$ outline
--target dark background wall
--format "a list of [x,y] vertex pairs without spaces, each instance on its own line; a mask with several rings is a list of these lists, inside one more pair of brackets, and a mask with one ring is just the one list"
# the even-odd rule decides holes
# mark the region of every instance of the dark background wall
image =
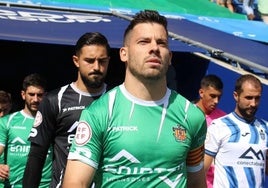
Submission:
[[[76,80],[77,76],[77,70],[72,61],[73,50],[73,46],[55,45],[31,43],[4,41],[0,41],[1,56],[0,65],[1,74],[0,75],[0,89],[8,91],[11,93],[14,101],[14,111],[23,107],[23,102],[20,95],[21,87],[23,78],[28,74],[36,72],[42,74],[47,79],[48,85],[48,91]],[[111,85],[117,85],[123,81],[124,75],[124,64],[120,62],[118,52],[117,54],[118,49],[112,49],[112,55],[109,72],[107,76],[107,83]]]
[[[73,50],[73,46],[61,45],[19,42],[5,41],[0,41],[1,58],[0,63],[0,89],[9,91],[12,95],[14,102],[14,106],[13,111],[21,109],[24,103],[21,99],[20,92],[23,78],[27,75],[31,73],[37,72],[43,75],[48,81],[48,91],[69,83],[76,80],[77,75],[77,71],[72,61]],[[227,112],[231,112],[234,108],[235,103],[232,94],[235,81],[238,78],[239,74],[234,72],[196,56],[191,53],[173,52],[172,66],[168,73],[168,86],[176,90],[191,101],[197,99],[200,81],[205,74],[216,74],[221,77],[224,83],[224,93],[219,105],[221,108]],[[105,82],[113,86],[119,85],[123,82],[125,69],[124,65],[119,58],[119,49],[112,49],[111,58],[108,74]],[[264,84],[264,89],[260,107],[257,115],[262,118],[268,119],[267,110],[268,102],[267,98],[268,94],[268,86]]]
[[[13,95],[14,105],[13,111],[23,108],[23,102],[20,95],[21,87],[23,78],[28,74],[36,72],[41,74],[48,80],[48,91],[69,83],[76,80],[77,75],[77,71],[72,61],[73,50],[73,46],[22,42],[6,41],[0,41],[1,57],[0,65],[1,69],[0,80],[0,89],[7,90]],[[184,96],[190,100],[195,100],[198,96],[198,92],[200,80],[206,73],[209,62],[196,56],[191,53],[173,52],[172,66],[168,73],[168,83],[169,87],[175,89]],[[125,69],[124,64],[119,58],[119,49],[112,49],[110,64],[106,81],[109,85],[116,86],[123,82]]]

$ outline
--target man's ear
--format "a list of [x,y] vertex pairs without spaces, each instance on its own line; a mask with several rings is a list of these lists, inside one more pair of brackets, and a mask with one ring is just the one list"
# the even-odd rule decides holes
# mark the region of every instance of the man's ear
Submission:
[[21,96],[24,101],[26,98],[26,92],[23,90],[21,90]]
[[120,57],[121,61],[126,62],[128,58],[127,53],[127,48],[126,47],[122,47],[121,49],[120,47]]
[[237,92],[234,91],[233,94],[233,96],[236,102],[238,101],[238,96]]
[[200,98],[203,98],[203,95],[204,91],[201,87],[199,90],[199,94]]
[[77,68],[78,67],[79,67],[78,59],[79,58],[75,55],[72,56],[73,62]]

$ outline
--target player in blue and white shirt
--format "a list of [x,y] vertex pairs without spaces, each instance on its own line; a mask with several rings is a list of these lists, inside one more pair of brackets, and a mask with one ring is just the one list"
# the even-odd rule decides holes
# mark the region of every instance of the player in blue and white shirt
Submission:
[[264,187],[264,183],[266,167],[266,157],[268,142],[268,123],[261,119],[256,118],[255,115],[259,105],[262,91],[262,86],[260,81],[255,76],[247,74],[240,77],[236,82],[234,94],[234,98],[236,102],[235,110],[229,114],[213,121],[211,126],[208,129],[205,145],[205,170],[208,169],[213,159],[215,160],[214,188],[222,188],[220,187],[229,188],[259,188]]

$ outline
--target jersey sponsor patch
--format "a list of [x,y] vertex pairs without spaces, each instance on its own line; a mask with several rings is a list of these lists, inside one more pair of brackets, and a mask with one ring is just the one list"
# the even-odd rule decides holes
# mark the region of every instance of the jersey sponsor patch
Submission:
[[40,111],[37,111],[33,126],[33,127],[37,127],[41,124],[43,119],[42,115]]
[[92,130],[90,126],[87,122],[83,121],[79,122],[76,132],[75,139],[75,143],[79,146],[83,146],[85,144],[91,139],[92,135]]

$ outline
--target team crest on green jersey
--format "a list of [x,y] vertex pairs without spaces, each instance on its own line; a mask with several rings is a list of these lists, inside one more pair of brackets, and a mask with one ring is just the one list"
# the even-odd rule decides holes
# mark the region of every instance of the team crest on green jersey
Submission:
[[173,127],[172,130],[173,128],[173,134],[177,142],[178,141],[185,141],[186,137],[186,132],[185,128],[181,127],[183,126],[177,125],[177,127]]

